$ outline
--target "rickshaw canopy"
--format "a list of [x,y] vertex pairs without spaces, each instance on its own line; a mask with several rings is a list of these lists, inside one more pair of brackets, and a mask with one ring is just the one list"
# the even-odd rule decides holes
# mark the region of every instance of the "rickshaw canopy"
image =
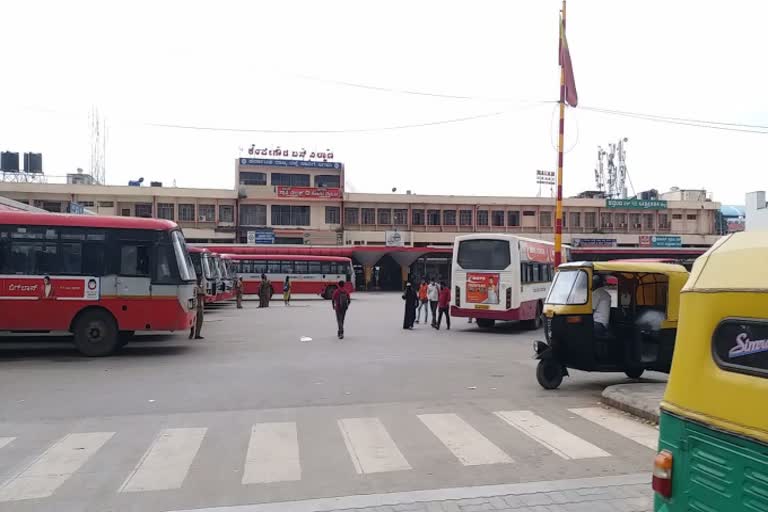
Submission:
[[716,428],[768,442],[768,415],[764,402],[768,394],[768,264],[768,233],[745,233],[730,235],[721,239],[695,262],[689,280],[681,295],[681,315],[670,377],[662,405],[663,410]]

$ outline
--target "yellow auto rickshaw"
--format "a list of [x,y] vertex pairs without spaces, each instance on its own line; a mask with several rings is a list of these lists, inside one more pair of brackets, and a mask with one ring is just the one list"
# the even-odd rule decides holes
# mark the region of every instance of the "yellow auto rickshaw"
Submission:
[[539,359],[536,373],[539,384],[546,389],[556,389],[570,368],[586,371],[611,372],[623,372],[631,378],[639,378],[645,370],[668,372],[671,364],[677,325],[679,294],[689,275],[684,266],[667,263],[625,261],[605,262],[577,262],[560,265],[551,286],[543,309],[546,341],[534,341],[535,358]]
[[677,342],[669,380],[661,406],[659,451],[654,462],[653,483],[656,512],[701,511],[746,512],[768,511],[768,264],[768,233],[737,233],[721,239],[695,262],[688,282],[682,291]]

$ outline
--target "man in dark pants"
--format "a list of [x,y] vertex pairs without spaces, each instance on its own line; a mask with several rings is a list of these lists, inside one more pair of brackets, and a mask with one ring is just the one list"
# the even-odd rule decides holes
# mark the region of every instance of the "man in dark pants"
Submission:
[[344,326],[345,316],[351,300],[350,296],[345,287],[346,284],[344,280],[338,282],[338,286],[332,297],[332,306],[335,312],[337,321],[338,330],[337,334],[339,339],[344,339]]
[[190,330],[189,339],[205,339],[200,335],[204,318],[204,309],[205,297],[206,281],[203,276],[198,276],[196,288],[196,314],[195,323]]

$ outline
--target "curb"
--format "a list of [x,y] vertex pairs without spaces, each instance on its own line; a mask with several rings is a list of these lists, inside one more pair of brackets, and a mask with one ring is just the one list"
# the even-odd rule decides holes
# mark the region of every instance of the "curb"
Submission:
[[648,421],[655,425],[659,423],[659,413],[658,406],[655,410],[651,411],[645,408],[632,404],[625,400],[625,394],[611,390],[610,386],[603,391],[601,402],[606,405],[615,408],[633,415]]

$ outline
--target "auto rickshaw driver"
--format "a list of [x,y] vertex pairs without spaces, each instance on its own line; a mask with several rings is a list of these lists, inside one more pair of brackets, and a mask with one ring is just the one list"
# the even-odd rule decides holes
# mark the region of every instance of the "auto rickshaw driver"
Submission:
[[594,274],[592,281],[592,298],[594,331],[594,337],[603,339],[611,337],[610,324],[611,298],[610,293],[606,290],[604,277],[599,274]]

